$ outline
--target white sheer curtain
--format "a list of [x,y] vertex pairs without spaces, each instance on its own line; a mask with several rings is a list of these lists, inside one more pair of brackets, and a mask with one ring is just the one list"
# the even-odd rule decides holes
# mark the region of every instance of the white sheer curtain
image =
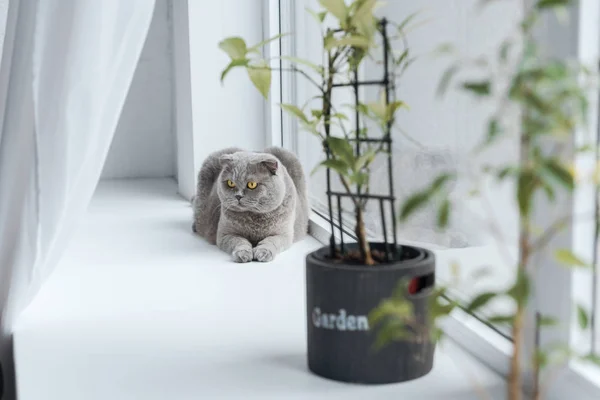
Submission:
[[2,128],[0,132],[0,301],[1,313],[0,359],[11,384],[10,332],[12,324],[56,265],[76,224],[86,209],[98,181],[149,27],[154,7],[154,0],[10,0],[5,44],[0,75],[0,112]]

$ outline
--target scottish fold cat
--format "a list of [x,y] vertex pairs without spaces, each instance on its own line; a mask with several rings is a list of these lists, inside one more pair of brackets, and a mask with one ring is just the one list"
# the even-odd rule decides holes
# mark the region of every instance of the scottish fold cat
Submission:
[[236,262],[249,262],[254,260],[266,263],[307,234],[309,209],[306,183],[301,164],[295,155],[281,148],[272,147],[260,152],[250,152],[235,148],[228,148],[211,154],[202,165],[198,175],[197,192],[194,202],[194,217],[193,230],[208,241],[230,254]]

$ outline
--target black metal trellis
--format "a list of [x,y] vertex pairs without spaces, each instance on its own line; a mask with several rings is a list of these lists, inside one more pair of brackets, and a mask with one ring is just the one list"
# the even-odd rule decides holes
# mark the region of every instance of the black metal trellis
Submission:
[[[392,159],[392,139],[391,135],[392,121],[388,121],[381,138],[361,137],[359,105],[360,104],[359,91],[360,86],[381,86],[384,91],[385,104],[388,105],[394,90],[394,78],[390,79],[389,57],[390,49],[387,28],[388,22],[385,18],[379,21],[379,32],[382,37],[383,45],[383,76],[381,80],[371,80],[359,81],[357,68],[355,70],[351,82],[345,83],[336,83],[332,85],[333,88],[352,87],[354,92],[355,112],[355,137],[349,140],[355,143],[355,156],[361,156],[361,143],[380,143],[387,153],[388,194],[380,194],[362,193],[358,184],[354,193],[333,191],[331,187],[331,168],[326,168],[326,181],[328,204],[329,220],[331,224],[330,249],[330,256],[334,258],[338,249],[343,254],[345,249],[342,219],[342,198],[349,197],[364,201],[363,208],[370,201],[378,201],[383,233],[385,261],[393,260],[397,253],[397,243],[395,197],[394,193]],[[333,218],[334,214],[333,205],[334,197],[336,201],[340,242],[338,247],[335,236],[336,229]],[[388,236],[386,218],[386,210],[389,206],[390,211],[392,232],[392,241],[388,242]],[[331,157],[330,150],[326,147],[327,160]],[[329,130],[326,137],[330,136]]]

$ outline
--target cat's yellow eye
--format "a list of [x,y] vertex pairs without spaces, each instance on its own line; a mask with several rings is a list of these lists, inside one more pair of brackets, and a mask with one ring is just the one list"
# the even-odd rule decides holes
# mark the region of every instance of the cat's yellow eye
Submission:
[[250,189],[255,189],[257,187],[257,183],[252,181],[251,181],[247,183],[247,187]]
[[230,180],[227,180],[227,184],[230,188],[234,188],[236,186],[234,182]]

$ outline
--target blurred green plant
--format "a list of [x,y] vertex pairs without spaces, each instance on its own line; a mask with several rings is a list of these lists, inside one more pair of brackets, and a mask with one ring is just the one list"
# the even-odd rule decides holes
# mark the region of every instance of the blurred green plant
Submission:
[[[598,181],[598,170],[592,177],[577,177],[567,154],[572,151],[577,129],[585,129],[588,112],[588,97],[592,84],[592,73],[579,63],[545,57],[533,37],[533,31],[544,14],[552,11],[564,16],[573,2],[569,0],[538,0],[533,2],[518,26],[516,34],[509,37],[500,44],[494,57],[471,60],[458,56],[441,77],[438,90],[441,96],[453,85],[474,97],[480,102],[486,102],[493,106],[494,111],[489,119],[482,141],[476,149],[477,153],[488,150],[509,137],[516,138],[520,145],[520,158],[515,164],[483,166],[481,173],[498,183],[510,182],[515,188],[515,205],[519,215],[518,257],[515,270],[514,284],[506,289],[480,293],[467,304],[460,303],[449,296],[450,286],[437,286],[431,298],[429,319],[424,326],[429,326],[431,339],[436,341],[441,337],[440,320],[459,307],[470,313],[477,313],[492,302],[502,298],[514,303],[514,314],[487,316],[489,324],[500,324],[511,327],[513,342],[507,399],[520,400],[522,395],[522,365],[525,317],[535,275],[543,265],[537,265],[533,259],[535,254],[546,249],[551,239],[574,220],[573,214],[563,217],[541,230],[534,225],[533,215],[538,201],[556,202],[557,196],[572,192],[588,178]],[[372,325],[378,327],[377,345],[381,346],[396,340],[406,340],[407,333],[418,334],[422,327],[415,328],[415,318],[411,311],[405,282],[401,282],[395,294],[382,302],[370,315]],[[434,179],[427,187],[408,198],[401,207],[400,217],[404,222],[422,208],[434,205],[439,206],[437,222],[440,230],[448,227],[453,207],[447,191],[448,183],[457,176],[442,174]],[[557,343],[542,347],[536,342],[537,347],[529,367],[535,378],[533,400],[541,400],[540,369],[560,365],[574,358],[600,365],[600,356],[593,354],[579,354],[566,343]],[[567,268],[590,268],[589,264],[568,249],[554,249],[556,262]],[[559,324],[553,317],[537,314],[535,330],[550,329]],[[589,329],[590,314],[581,306],[577,306],[576,312],[579,329]],[[462,80],[464,66],[478,69],[476,76],[485,77],[474,80]],[[576,149],[578,153],[595,151],[595,145],[586,145]],[[447,54],[456,54],[452,45],[445,45],[440,51]],[[474,187],[471,195],[480,196],[483,190]]]

